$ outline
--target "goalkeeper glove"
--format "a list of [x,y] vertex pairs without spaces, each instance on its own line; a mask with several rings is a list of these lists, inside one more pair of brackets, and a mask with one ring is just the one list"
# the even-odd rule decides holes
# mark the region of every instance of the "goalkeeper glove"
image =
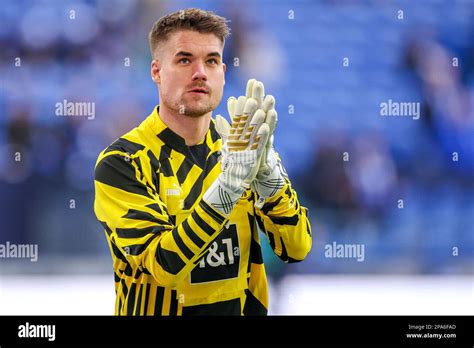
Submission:
[[232,126],[220,115],[216,115],[216,129],[221,136],[223,141],[221,164],[222,173],[206,192],[203,198],[215,208],[228,216],[243,193],[255,179],[259,169],[260,163],[270,132],[268,125],[264,123],[266,114],[261,109],[257,109],[258,103],[255,99],[242,96],[237,100],[231,96],[227,104],[229,114],[232,121]]
[[264,149],[260,165],[256,176],[256,180],[252,183],[252,190],[257,193],[259,198],[255,205],[260,208],[263,206],[265,200],[277,194],[284,186],[284,179],[287,175],[274,149],[274,131],[276,127],[277,119],[277,113],[275,109],[275,101],[274,97],[270,95],[264,96],[264,84],[255,80],[251,80],[247,86],[247,96],[256,100],[258,105],[265,113],[265,122],[268,126],[269,132],[269,137]]

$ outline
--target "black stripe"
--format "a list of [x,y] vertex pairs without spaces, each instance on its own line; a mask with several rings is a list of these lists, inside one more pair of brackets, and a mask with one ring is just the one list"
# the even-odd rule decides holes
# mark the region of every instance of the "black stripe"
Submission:
[[124,294],[124,298],[126,298],[128,294],[128,288],[126,284],[124,279],[121,280],[122,288],[122,293]]
[[274,236],[272,232],[268,231],[267,233],[270,245],[273,250],[275,250],[275,241]]
[[161,215],[163,215],[163,211],[160,206],[159,204],[155,203],[151,204],[145,206],[147,207],[154,210],[160,214]]
[[224,218],[211,207],[204,201],[202,199],[199,204],[204,211],[217,222],[220,224],[224,223],[225,222],[225,218]]
[[241,308],[240,299],[232,299],[232,300],[217,302],[217,303],[197,305],[193,306],[183,307],[182,314],[184,316],[195,316],[193,315],[202,316],[225,315],[241,315]]
[[256,215],[255,214],[255,218],[257,222],[257,224],[259,228],[263,233],[267,234],[267,231],[266,231],[264,223],[260,216]]
[[121,279],[119,275],[114,271],[114,280],[116,283],[120,282]]
[[111,155],[102,159],[97,166],[95,170],[95,180],[102,183],[119,189],[131,193],[142,195],[153,199],[153,197],[149,194],[146,186],[137,180],[135,173],[135,169],[131,163],[125,160],[125,157],[118,155]]
[[138,315],[139,316],[143,314],[140,312],[142,299],[142,290],[143,284],[139,284],[141,285],[138,288],[138,296],[136,308],[134,312],[134,315]]
[[177,291],[175,290],[171,290],[170,307],[170,311],[169,315],[172,316],[176,316],[177,314],[178,301],[177,296]]
[[154,185],[157,192],[159,191],[159,177],[158,173],[160,168],[160,164],[158,160],[154,154],[151,150],[148,150],[147,153],[148,159],[149,157],[151,172],[151,177]]
[[185,209],[190,209],[194,204],[202,192],[202,189],[204,180],[207,176],[218,163],[218,157],[219,157],[217,153],[212,153],[209,157],[206,163],[204,170],[198,178],[190,190],[189,194],[187,196],[184,201],[184,205]]
[[214,122],[211,121],[210,124],[210,133],[213,144],[214,143],[219,139],[221,138],[219,134],[216,130]]
[[261,210],[263,213],[263,214],[267,215],[271,210],[280,203],[283,197],[280,196],[275,202],[272,202],[264,204]]
[[128,261],[125,256],[122,252],[115,244],[112,240],[111,243],[110,243],[113,255],[114,256],[118,259],[127,264],[128,264]]
[[247,195],[247,200],[250,202],[255,202],[255,193],[250,189],[249,188],[245,194],[244,192],[244,197],[246,193],[248,196]]
[[186,234],[191,240],[198,248],[202,248],[204,246],[205,242],[193,231],[189,225],[187,219],[183,221],[182,225],[183,229]]
[[158,286],[157,287],[156,291],[155,304],[154,315],[159,316],[161,316],[164,298],[164,296],[165,288]]
[[169,216],[169,220],[175,227],[176,223],[176,215],[168,215]]
[[249,214],[246,215],[248,215],[249,223],[251,230],[251,238],[250,253],[249,260],[250,258],[249,267],[250,269],[250,263],[261,264],[263,264],[263,258],[260,244],[255,240],[255,236],[259,236],[258,235],[255,229],[255,220],[253,215]]
[[162,248],[161,245],[161,240],[156,251],[155,256],[156,261],[160,264],[163,269],[167,272],[174,275],[178,274],[183,268],[185,265],[185,263],[179,256],[176,252],[170,251]]
[[295,259],[288,256],[287,250],[282,238],[280,236],[280,240],[282,245],[282,254],[280,257],[280,259],[287,263],[297,263],[302,261],[304,260]]
[[211,151],[210,147],[208,146],[207,141],[203,144],[202,143],[203,149],[204,158],[202,162],[205,167],[205,163],[208,158],[208,156]]
[[202,144],[196,145],[188,147],[189,152],[191,156],[191,158],[190,158],[199,168],[204,169],[206,165],[207,157],[210,151],[210,150],[206,142]]
[[122,306],[122,302],[121,298],[119,298],[118,313],[118,315],[121,315]]
[[144,146],[138,143],[133,142],[128,140],[124,138],[119,138],[114,142],[106,149],[104,150],[104,154],[109,152],[118,150],[119,151],[129,153],[130,155],[134,154],[140,150],[144,150]]
[[159,163],[160,168],[160,172],[166,177],[170,177],[173,176],[173,172],[170,161],[171,150],[170,148],[166,146],[162,146],[160,150]]
[[296,259],[289,257],[288,258],[288,263],[297,263],[303,261],[303,260]]
[[153,233],[155,234],[159,234],[168,229],[170,229],[163,226],[149,226],[151,227],[139,228],[117,228],[116,231],[118,237],[123,238],[140,238],[148,235]]
[[146,285],[145,296],[144,312],[144,316],[145,315],[149,314],[147,312],[149,300],[149,297],[151,285],[149,284]]
[[127,315],[133,315],[134,306],[135,302],[136,288],[136,283],[132,283],[130,289],[128,296],[127,305]]
[[128,246],[129,250],[129,254],[132,255],[136,256],[142,253],[149,245],[153,240],[159,236],[159,234],[154,234],[156,235],[151,236],[146,242],[142,244],[138,244],[130,245]]
[[196,223],[207,235],[212,236],[216,231],[199,216],[197,212],[193,211],[191,215],[192,218]]
[[134,161],[137,166],[139,170],[140,180],[143,180],[144,177],[142,168],[141,161],[139,157],[138,157],[134,159]]
[[99,221],[104,228],[108,236],[110,236],[112,234],[112,230],[108,227],[107,223],[103,221]]
[[133,274],[133,270],[130,264],[127,263],[124,271],[122,272],[124,273],[129,277],[131,277]]
[[246,298],[244,306],[243,313],[246,316],[266,316],[267,314],[267,309],[253,294],[249,289],[245,289]]
[[179,184],[182,185],[186,179],[191,169],[193,168],[194,164],[186,158],[185,158],[179,168],[176,175],[178,179]]
[[187,146],[184,139],[175,133],[169,128],[165,128],[161,133],[156,136],[163,141],[165,145],[182,154],[186,157],[190,157],[190,154]]
[[282,246],[282,252],[280,258],[282,260],[285,262],[288,262],[288,255],[286,247],[282,238],[280,236],[280,242]]
[[[258,235],[258,228],[257,230],[255,219],[253,214],[249,213],[247,213],[247,215],[249,223],[250,237],[251,241],[250,248],[248,263],[247,268],[247,273],[251,273],[251,269],[252,259],[256,258],[258,253],[254,256],[252,255],[257,252],[254,246],[254,238],[259,236]],[[246,279],[248,287],[250,282],[250,277]]]
[[172,233],[174,240],[178,247],[183,253],[188,260],[190,260],[194,255],[194,254],[185,244],[178,232],[178,229],[176,228],[174,229],[173,229]]
[[283,225],[289,225],[296,226],[299,220],[299,216],[296,214],[290,217],[278,217],[268,216],[270,219],[274,224]]
[[309,222],[308,213],[307,209],[305,208],[303,208],[304,215],[306,220],[306,226],[307,230],[306,231],[311,238],[312,236],[312,232],[311,227]]
[[129,209],[128,212],[121,218],[126,218],[130,219],[148,221],[156,223],[162,225],[166,225],[173,226],[169,222],[158,218],[147,212],[142,211],[133,209]]
[[142,268],[137,268],[135,273],[134,276],[135,279],[139,279],[143,273],[144,272],[140,269]]
[[191,188],[188,195],[185,197],[183,205],[184,209],[191,209],[194,204],[201,193],[202,191],[203,182],[204,176],[204,172],[202,172],[200,176],[199,176],[194,184]]

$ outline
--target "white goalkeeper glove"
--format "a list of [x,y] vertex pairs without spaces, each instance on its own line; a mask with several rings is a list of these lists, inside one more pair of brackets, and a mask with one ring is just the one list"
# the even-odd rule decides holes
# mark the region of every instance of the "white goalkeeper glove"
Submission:
[[216,129],[221,136],[223,142],[221,164],[222,173],[206,192],[203,198],[215,208],[228,216],[243,193],[255,179],[259,169],[262,156],[271,130],[265,122],[265,111],[258,109],[258,103],[255,99],[242,96],[237,100],[233,97],[229,98],[227,105],[229,114],[232,121],[232,126],[220,115],[216,115]]
[[284,187],[284,179],[287,175],[274,149],[274,133],[277,121],[277,113],[275,109],[275,101],[274,97],[270,95],[264,96],[264,84],[255,80],[250,80],[247,86],[247,97],[257,100],[258,107],[262,109],[265,113],[265,123],[269,129],[269,137],[264,150],[259,168],[256,176],[256,180],[252,183],[252,190],[257,193],[259,198],[255,205],[260,208],[263,206],[265,200],[273,196]]

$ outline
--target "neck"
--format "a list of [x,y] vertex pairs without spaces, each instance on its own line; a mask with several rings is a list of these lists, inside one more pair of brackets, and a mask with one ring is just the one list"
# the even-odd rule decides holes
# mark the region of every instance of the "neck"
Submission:
[[204,140],[207,132],[209,129],[212,112],[210,112],[200,117],[190,117],[170,109],[160,103],[159,115],[164,124],[175,133],[184,139],[187,146],[192,146],[197,144]]

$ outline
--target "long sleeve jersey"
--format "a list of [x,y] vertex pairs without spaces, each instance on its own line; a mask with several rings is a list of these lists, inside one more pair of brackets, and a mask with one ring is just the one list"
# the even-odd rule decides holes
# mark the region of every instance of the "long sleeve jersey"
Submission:
[[213,119],[204,140],[199,145],[187,146],[184,140],[162,122],[157,108],[137,127],[120,138],[99,154],[95,169],[95,213],[105,232],[113,262],[116,296],[115,315],[202,315],[211,314],[234,315],[266,315],[268,307],[268,287],[260,244],[259,230],[265,233],[274,252],[283,262],[295,262],[303,260],[310,250],[312,243],[311,231],[306,209],[299,204],[296,194],[286,177],[284,187],[260,208],[254,207],[258,196],[249,189],[245,192],[228,217],[213,208],[201,198],[221,172],[219,159],[222,141],[215,129]]

